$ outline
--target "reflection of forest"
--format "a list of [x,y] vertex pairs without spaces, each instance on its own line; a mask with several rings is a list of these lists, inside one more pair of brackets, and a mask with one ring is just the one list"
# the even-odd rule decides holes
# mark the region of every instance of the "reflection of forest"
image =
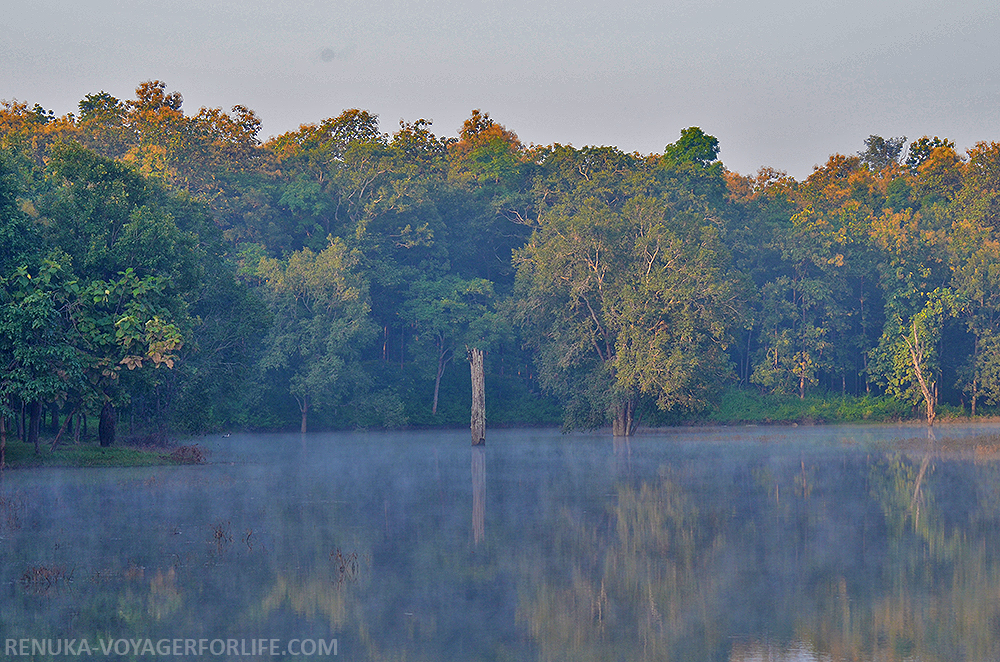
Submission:
[[796,458],[762,458],[746,466],[726,466],[724,462],[682,462],[663,465],[656,480],[619,480],[614,502],[605,513],[565,514],[560,523],[560,557],[571,560],[565,570],[528,589],[517,613],[539,645],[542,659],[689,659],[994,660],[1000,652],[1000,573],[998,553],[996,466],[928,455],[834,453]]
[[[964,455],[943,444],[904,444],[905,452],[770,444],[656,445],[639,440],[586,444],[560,441],[547,445],[492,445],[487,450],[415,444],[373,469],[358,463],[339,465],[336,475],[318,461],[264,471],[219,467],[150,472],[151,478],[130,482],[0,485],[1,619],[9,636],[211,636],[338,637],[344,659],[691,660],[985,660],[1000,657],[1000,462],[977,446]],[[26,566],[72,571],[73,581],[22,582]]]

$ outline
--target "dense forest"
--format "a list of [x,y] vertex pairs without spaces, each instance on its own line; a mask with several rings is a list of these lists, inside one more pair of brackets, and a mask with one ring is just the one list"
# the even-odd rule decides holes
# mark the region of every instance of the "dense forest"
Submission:
[[717,139],[692,126],[659,154],[626,153],[614,147],[529,146],[483,111],[474,110],[455,138],[438,137],[423,118],[384,133],[375,115],[356,109],[262,141],[259,118],[246,106],[185,112],[182,96],[155,80],[138,86],[134,100],[90,93],[66,116],[15,100],[0,104],[0,432],[35,442],[46,423],[56,438],[97,433],[103,442],[232,429],[314,429],[455,425],[469,422],[469,349],[485,351],[489,418],[495,424],[562,424],[571,429],[612,425],[615,434],[628,435],[639,425],[707,419],[725,393],[883,400],[932,423],[942,405],[973,414],[1000,401],[1000,245],[994,231],[1000,206],[1000,143],[979,143],[963,156],[947,138],[868,138],[854,155],[836,154],[801,182],[768,167],[744,176],[723,167]]

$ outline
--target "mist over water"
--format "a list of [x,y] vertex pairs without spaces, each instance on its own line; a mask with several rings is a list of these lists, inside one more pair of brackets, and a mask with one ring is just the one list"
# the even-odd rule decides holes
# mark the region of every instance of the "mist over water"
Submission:
[[[550,430],[490,430],[486,448],[469,448],[468,432],[241,435],[199,441],[211,452],[209,465],[122,469],[46,469],[5,472],[0,480],[0,639],[45,639],[113,639],[304,640],[337,640],[338,658],[353,660],[565,659],[836,660],[986,660],[1000,656],[1000,426],[941,427],[816,427],[671,430],[618,441],[605,434],[562,435]],[[280,650],[269,659],[302,659]]]

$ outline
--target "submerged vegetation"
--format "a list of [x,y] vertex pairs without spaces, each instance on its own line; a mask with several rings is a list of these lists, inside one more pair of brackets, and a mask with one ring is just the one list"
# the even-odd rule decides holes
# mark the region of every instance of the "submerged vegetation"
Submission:
[[1000,203],[1000,143],[979,143],[963,156],[947,138],[869,138],[857,155],[834,155],[801,183],[769,167],[747,176],[724,168],[717,139],[691,126],[659,154],[627,154],[614,147],[525,146],[512,131],[476,109],[454,138],[437,136],[422,118],[385,134],[374,115],[355,109],[262,141],[258,116],[246,107],[185,112],[181,95],[152,80],[125,101],[103,92],[87,95],[76,114],[62,116],[18,101],[0,103],[0,433],[36,447],[42,419],[51,419],[58,445],[88,433],[109,447],[119,435],[164,438],[167,434],[232,429],[312,429],[465,425],[468,421],[467,352],[484,350],[490,423],[611,427],[627,436],[642,422],[863,421],[981,413],[982,406],[1000,404],[1000,246],[995,231]]

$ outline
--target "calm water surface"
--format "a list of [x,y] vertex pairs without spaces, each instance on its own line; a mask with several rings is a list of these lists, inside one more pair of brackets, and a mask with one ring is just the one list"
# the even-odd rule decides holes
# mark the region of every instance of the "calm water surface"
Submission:
[[234,640],[244,647],[205,659],[236,658],[258,638],[280,642],[263,657],[290,660],[289,641],[337,641],[337,660],[1000,660],[1000,426],[944,427],[931,434],[921,427],[729,428],[669,431],[617,442],[605,435],[569,435],[537,430],[490,431],[486,449],[470,449],[467,432],[240,435],[199,441],[210,451],[210,465],[140,469],[7,471],[0,479],[0,639],[86,639],[100,658],[99,641],[183,639]]

